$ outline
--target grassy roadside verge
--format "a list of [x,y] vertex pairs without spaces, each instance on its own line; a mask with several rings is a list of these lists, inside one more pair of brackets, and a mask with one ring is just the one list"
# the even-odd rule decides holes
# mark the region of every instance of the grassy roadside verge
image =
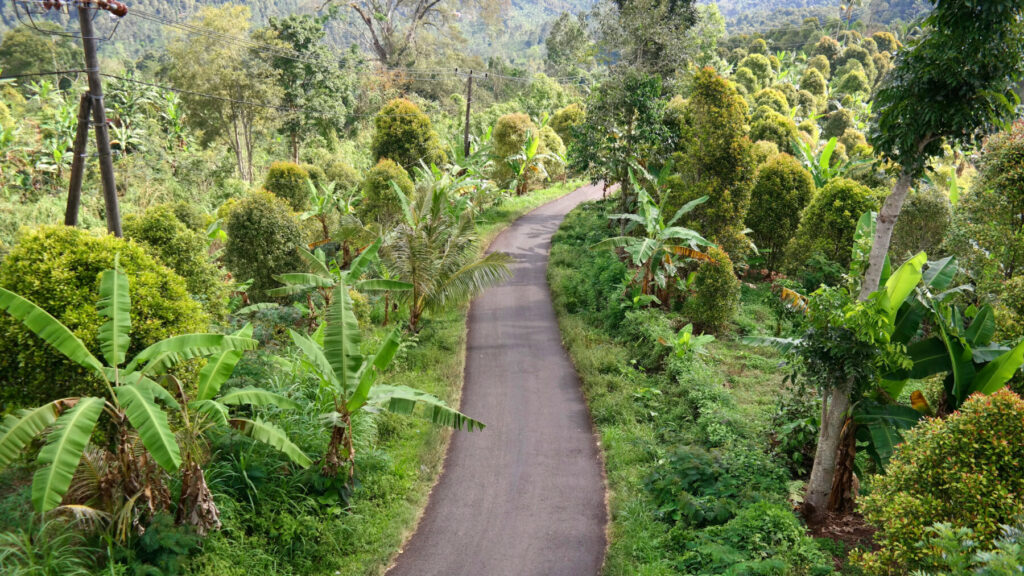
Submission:
[[631,311],[623,302],[621,285],[626,268],[610,251],[596,251],[589,248],[610,234],[605,205],[591,202],[572,211],[554,238],[548,275],[565,345],[575,364],[604,450],[610,497],[610,542],[603,573],[610,575],[731,574],[784,574],[793,576],[831,573],[831,559],[818,543],[807,537],[788,500],[794,479],[784,457],[774,447],[773,420],[779,412],[784,375],[773,353],[740,345],[739,337],[772,329],[775,313],[765,304],[767,289],[744,286],[742,310],[732,329],[707,347],[704,354],[676,355],[657,340],[670,340],[688,320],[680,314],[654,309]]

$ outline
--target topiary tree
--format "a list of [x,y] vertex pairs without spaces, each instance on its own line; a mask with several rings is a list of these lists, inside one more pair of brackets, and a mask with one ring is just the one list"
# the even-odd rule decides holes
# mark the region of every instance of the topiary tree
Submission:
[[209,259],[209,248],[205,236],[189,228],[178,219],[175,205],[158,205],[141,214],[126,215],[124,222],[124,237],[145,245],[150,252],[184,279],[188,291],[214,319],[223,319],[227,312],[228,289],[222,280],[223,274]]
[[746,116],[747,104],[731,83],[708,67],[695,74],[692,94],[688,103],[687,118],[688,133],[680,143],[681,152],[677,155],[676,174],[669,179],[668,186],[670,196],[664,207],[665,214],[672,214],[686,203],[706,195],[710,199],[690,215],[682,224],[701,232],[731,254],[743,254],[749,244],[742,236],[743,224],[749,202],[750,189],[753,183],[753,160],[750,153],[750,140],[747,135]]
[[541,139],[541,143],[539,153],[547,156],[547,159],[543,161],[544,168],[551,180],[558,180],[565,176],[565,164],[564,159],[566,155],[566,148],[562,140],[552,127],[548,126],[544,126],[540,131],[539,135]]
[[752,144],[750,151],[754,167],[759,168],[780,153],[779,147],[774,142],[764,141],[757,141]]
[[750,138],[756,141],[761,140],[772,142],[776,144],[780,150],[792,150],[793,141],[798,138],[798,131],[794,122],[786,116],[775,112],[767,112],[751,124]]
[[702,263],[696,272],[693,281],[694,295],[688,299],[685,305],[686,312],[696,326],[707,332],[720,333],[726,330],[738,311],[740,300],[740,284],[735,274],[732,261],[723,250],[716,248],[709,248],[706,253],[710,260]]
[[806,90],[800,90],[797,94],[796,104],[799,108],[800,114],[807,119],[810,117],[815,116],[821,106],[821,101],[824,99],[818,97]]
[[565,107],[558,110],[551,118],[549,125],[557,134],[565,145],[572,141],[572,129],[577,126],[581,125],[586,119],[586,112],[580,104],[576,103],[572,103]]
[[930,186],[918,190],[909,195],[907,202],[893,232],[890,255],[894,264],[898,264],[922,251],[929,255],[930,260],[938,260],[943,256],[942,245],[951,221],[952,207],[948,197],[944,192],[934,187]]
[[849,179],[839,178],[831,181],[815,194],[802,215],[798,229],[786,252],[787,261],[791,269],[798,269],[816,252],[845,268],[849,265],[854,234],[860,217],[866,212],[877,210],[877,199],[872,190]]
[[751,70],[742,66],[741,68],[737,69],[732,78],[735,83],[742,89],[742,93],[747,94],[752,94],[760,89],[761,83]]
[[819,70],[809,67],[801,79],[800,84],[800,88],[809,92],[817,97],[822,97],[826,95],[828,91],[828,86],[826,78]]
[[770,60],[767,56],[760,54],[750,54],[739,63],[739,67],[749,69],[757,79],[760,86],[765,86],[769,84],[774,75]]
[[790,109],[790,105],[786,96],[779,91],[772,88],[767,88],[761,90],[754,94],[753,99],[753,105],[756,110],[765,107],[779,114],[788,115]]
[[826,35],[821,37],[819,41],[815,45],[811,52],[812,56],[821,56],[827,59],[830,64],[834,64],[841,53],[842,49],[838,41],[831,37]]
[[879,546],[877,552],[855,553],[852,562],[869,575],[883,575],[936,568],[928,563],[929,549],[917,543],[926,540],[928,528],[939,521],[949,523],[955,527],[972,529],[975,540],[986,550],[1001,533],[1001,525],[1012,525],[1024,515],[1024,443],[1012,440],[1024,437],[1024,400],[1007,389],[991,395],[975,394],[955,413],[944,419],[930,419],[905,434],[905,443],[897,447],[886,474],[873,479],[871,493],[862,500],[861,509],[869,522],[879,528],[874,540]]
[[831,77],[831,65],[828,57],[824,55],[816,55],[808,60],[807,65],[807,70],[815,69],[827,80]]
[[394,161],[387,159],[382,159],[368,172],[361,185],[362,201],[357,208],[360,218],[365,222],[377,222],[385,229],[395,222],[401,219],[401,203],[392,186],[392,182],[400,188],[406,196],[411,196],[414,189],[413,183],[407,172]]
[[406,170],[410,170],[421,163],[440,165],[446,161],[446,155],[439,137],[432,127],[430,118],[411,101],[404,99],[395,99],[383,107],[374,119],[375,131],[371,146],[374,162],[386,158],[397,163]]
[[[130,356],[161,340],[174,335],[206,331],[210,320],[197,302],[190,298],[184,280],[172,270],[161,264],[140,244],[106,235],[98,236],[80,229],[62,226],[45,226],[22,231],[0,268],[0,286],[36,303],[70,329],[95,356],[100,354],[98,332],[105,319],[98,314],[100,275],[112,268],[117,257],[121,268],[131,279],[130,297],[133,303]],[[7,412],[16,407],[32,406],[75,395],[106,394],[103,382],[90,371],[69,360],[48,346],[40,345],[36,337],[16,319],[3,313],[0,319],[0,410]]]
[[855,127],[855,115],[852,110],[845,108],[841,108],[829,113],[822,128],[822,138],[827,139],[840,137],[849,129]]
[[782,262],[783,252],[795,234],[800,223],[800,216],[814,194],[814,181],[812,176],[797,159],[787,154],[779,154],[759,169],[756,183],[752,191],[750,208],[745,222],[751,233],[754,243],[765,256],[767,270],[776,271]]
[[871,89],[871,84],[864,72],[853,70],[843,75],[836,85],[835,90],[838,94],[864,95],[869,93]]
[[887,52],[891,54],[895,53],[899,47],[899,44],[895,37],[891,32],[881,31],[875,33],[871,36],[880,52]]
[[840,68],[851,61],[858,61],[866,70],[871,62],[871,53],[864,47],[856,45],[850,45],[842,52],[836,60],[835,65]]
[[504,115],[497,120],[492,132],[492,143],[495,159],[492,177],[500,186],[506,186],[514,177],[513,169],[506,160],[521,153],[530,135],[539,136],[539,130],[528,115],[520,113]]
[[287,202],[265,191],[255,191],[233,203],[227,215],[226,224],[228,238],[225,246],[224,263],[238,283],[253,280],[248,292],[251,299],[259,301],[268,298],[266,292],[277,287],[279,283],[273,277],[277,275],[292,272],[300,267],[300,259],[297,249],[302,243],[302,229]]
[[327,162],[324,167],[325,177],[328,182],[334,182],[338,191],[345,193],[351,192],[357,189],[361,182],[358,172],[348,163],[343,158],[337,157]]
[[747,50],[749,54],[753,54],[768,55],[769,53],[768,47],[766,41],[762,38],[757,38],[752,40],[748,46]]
[[293,211],[299,212],[309,208],[309,190],[307,182],[310,177],[309,172],[297,164],[289,162],[275,162],[270,166],[263,188],[289,203]]

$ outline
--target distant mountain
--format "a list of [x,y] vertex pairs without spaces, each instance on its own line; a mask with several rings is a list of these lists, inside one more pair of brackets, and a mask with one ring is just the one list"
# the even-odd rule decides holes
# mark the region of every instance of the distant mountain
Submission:
[[[814,17],[822,21],[838,18],[840,9],[838,0],[721,0],[710,2],[705,0],[701,3],[716,3],[726,20],[730,33],[747,33],[785,26],[800,24],[805,18]],[[931,5],[927,0],[864,0],[854,10],[855,19],[861,21],[868,26],[886,26],[899,22],[910,22],[927,13]]]

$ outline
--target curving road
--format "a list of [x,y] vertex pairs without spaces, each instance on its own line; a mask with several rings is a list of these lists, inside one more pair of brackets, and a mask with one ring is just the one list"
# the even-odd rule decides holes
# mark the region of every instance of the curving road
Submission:
[[490,250],[508,252],[518,259],[511,282],[488,290],[474,301],[469,312],[467,354],[461,410],[488,425],[483,432],[454,433],[440,481],[435,487],[418,529],[397,559],[387,576],[588,576],[598,574],[605,554],[605,490],[599,452],[575,370],[563,347],[546,280],[546,270],[551,238],[566,214],[579,203],[601,197],[601,187],[587,185],[522,217],[496,239]]

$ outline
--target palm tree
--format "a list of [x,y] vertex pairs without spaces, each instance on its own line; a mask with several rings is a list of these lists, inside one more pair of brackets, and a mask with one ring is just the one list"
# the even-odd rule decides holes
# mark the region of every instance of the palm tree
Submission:
[[385,265],[394,277],[412,287],[406,294],[410,310],[409,328],[415,333],[418,329],[419,322],[425,310],[437,310],[467,302],[485,288],[506,281],[511,275],[508,266],[514,260],[508,254],[497,252],[481,256],[471,208],[468,204],[452,198],[451,187],[436,185],[427,190],[420,191],[411,201],[397,186],[393,186],[402,206],[402,220],[386,237]]
[[638,213],[614,214],[608,216],[613,220],[622,220],[630,224],[626,231],[631,227],[639,229],[640,235],[624,235],[605,239],[593,248],[623,248],[630,257],[638,272],[633,281],[639,285],[642,294],[649,295],[656,290],[666,290],[668,279],[677,276],[677,262],[674,257],[702,260],[709,260],[708,256],[698,250],[699,246],[711,247],[716,246],[692,229],[675,225],[682,217],[707,200],[707,196],[691,201],[678,210],[667,223],[664,219],[662,209],[636,180],[631,170],[629,176],[633,188],[637,191]]
[[[107,396],[65,398],[7,417],[0,428],[0,467],[9,464],[37,436],[46,436],[46,442],[36,460],[42,466],[35,472],[31,492],[32,502],[38,512],[43,513],[58,507],[68,490],[83,453],[101,416],[105,413],[113,424],[122,493],[136,497],[151,509],[163,509],[169,498],[166,487],[145,470],[151,460],[169,473],[178,470],[182,462],[181,452],[169,424],[167,410],[180,408],[175,398],[154,379],[176,365],[191,359],[218,355],[228,351],[253,350],[258,343],[250,338],[215,334],[193,334],[171,337],[146,348],[125,364],[131,326],[128,278],[119,268],[115,257],[115,268],[102,273],[97,311],[107,321],[99,329],[98,338],[105,364],[95,357],[71,331],[39,306],[7,290],[0,288],[0,308],[21,322],[41,339],[74,362],[90,370],[106,384]],[[146,450],[137,455],[132,449],[132,428]]]
[[399,330],[392,331],[375,353],[366,356],[361,353],[362,337],[346,285],[340,281],[334,288],[332,303],[327,312],[326,321],[312,338],[291,330],[291,338],[303,355],[308,369],[319,378],[321,386],[332,400],[332,407],[322,418],[330,425],[331,437],[321,465],[323,475],[330,478],[337,477],[344,461],[350,480],[354,475],[355,450],[352,435],[352,414],[369,406],[396,413],[409,415],[418,413],[435,424],[466,430],[483,429],[484,425],[447,406],[445,402],[434,396],[406,386],[375,385],[378,377],[390,364],[399,348]]

